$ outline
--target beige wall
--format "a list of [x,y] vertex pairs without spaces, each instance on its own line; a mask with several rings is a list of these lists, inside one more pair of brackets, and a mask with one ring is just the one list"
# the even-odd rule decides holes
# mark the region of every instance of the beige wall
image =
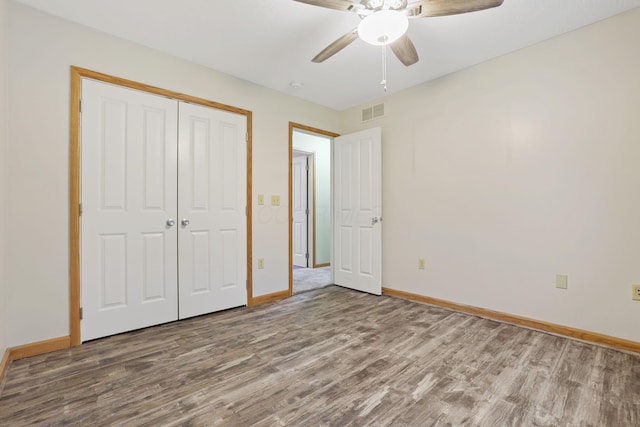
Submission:
[[[15,3],[10,3],[9,80],[9,100],[11,107],[9,115],[10,197],[8,201],[10,229],[8,239],[11,250],[9,254],[9,345],[13,346],[69,334],[68,212],[69,66],[74,65],[168,89],[217,101],[253,111],[253,194],[279,194],[285,202],[288,189],[288,122],[292,121],[337,132],[340,122],[339,113],[119,39],[49,16]],[[286,290],[288,286],[288,235],[286,202],[278,208],[262,205],[260,212],[254,199],[253,259],[265,258],[265,269],[253,271],[255,296]]]
[[7,249],[7,219],[6,215],[7,209],[8,192],[7,182],[8,178],[7,167],[7,122],[6,118],[7,114],[7,87],[6,83],[7,67],[8,12],[8,0],[0,0],[0,360],[3,356],[8,345],[7,340],[8,309],[7,300],[8,293],[5,262],[5,256]]
[[[383,126],[383,286],[634,340],[640,342],[640,302],[631,301],[631,284],[640,282],[640,53],[636,41],[640,39],[640,8],[627,13],[386,98],[387,116],[364,126],[359,123],[360,107],[343,112],[344,133],[372,126]],[[568,290],[555,289],[555,274],[568,274]],[[417,258],[426,258],[426,269],[419,272]]]

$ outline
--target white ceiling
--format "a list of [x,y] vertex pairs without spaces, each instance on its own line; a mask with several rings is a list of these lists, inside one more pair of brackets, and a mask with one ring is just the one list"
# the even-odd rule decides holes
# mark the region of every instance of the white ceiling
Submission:
[[[381,98],[384,94],[381,84],[381,49],[358,40],[322,64],[311,63],[310,59],[335,39],[356,27],[360,19],[352,13],[326,9],[289,0],[15,0],[47,12],[265,86],[339,110]],[[388,62],[388,93],[393,93],[438,77],[470,66],[640,6],[640,0],[505,0],[502,7],[463,15],[411,20],[408,35],[412,38],[421,60],[411,67],[404,67],[389,51]],[[304,83],[297,91],[289,85],[293,81]]]

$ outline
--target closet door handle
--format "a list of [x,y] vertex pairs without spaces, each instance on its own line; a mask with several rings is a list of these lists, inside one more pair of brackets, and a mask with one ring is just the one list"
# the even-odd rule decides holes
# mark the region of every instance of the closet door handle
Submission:
[[185,219],[187,218],[183,219],[182,218],[181,225],[184,226],[188,226],[190,223],[189,219]]
[[171,219],[169,219],[166,221],[166,225],[169,227],[173,227],[176,223],[175,220]]

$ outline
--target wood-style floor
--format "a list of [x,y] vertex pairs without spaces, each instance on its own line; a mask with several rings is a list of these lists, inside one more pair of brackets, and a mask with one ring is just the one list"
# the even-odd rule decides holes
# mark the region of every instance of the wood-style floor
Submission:
[[331,286],[268,305],[233,310],[86,343],[80,347],[11,362],[0,398],[0,425],[158,426],[162,425],[301,426],[428,426],[432,425],[509,426],[640,426],[640,357],[439,308],[389,297],[376,297]]

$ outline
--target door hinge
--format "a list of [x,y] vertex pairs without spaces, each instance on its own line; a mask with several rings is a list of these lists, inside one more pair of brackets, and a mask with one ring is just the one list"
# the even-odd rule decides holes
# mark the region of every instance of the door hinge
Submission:
[[246,281],[246,288],[247,290],[249,286],[248,285],[248,278]]
[[245,216],[248,216],[248,206],[245,206]]
[[309,208],[305,209],[305,213],[308,217],[309,213],[309,209],[307,209]]
[[309,253],[306,253],[305,256],[308,261],[309,258]]
[[83,318],[83,309],[81,306],[79,309],[79,317],[81,321]]
[[306,166],[306,170],[308,173],[309,169],[309,165],[307,162]]
[[82,113],[82,101],[80,98],[79,103],[79,112]]
[[245,135],[245,142],[248,142],[248,132],[246,132]]
[[79,216],[83,215],[82,214],[82,203],[80,203],[79,206]]

